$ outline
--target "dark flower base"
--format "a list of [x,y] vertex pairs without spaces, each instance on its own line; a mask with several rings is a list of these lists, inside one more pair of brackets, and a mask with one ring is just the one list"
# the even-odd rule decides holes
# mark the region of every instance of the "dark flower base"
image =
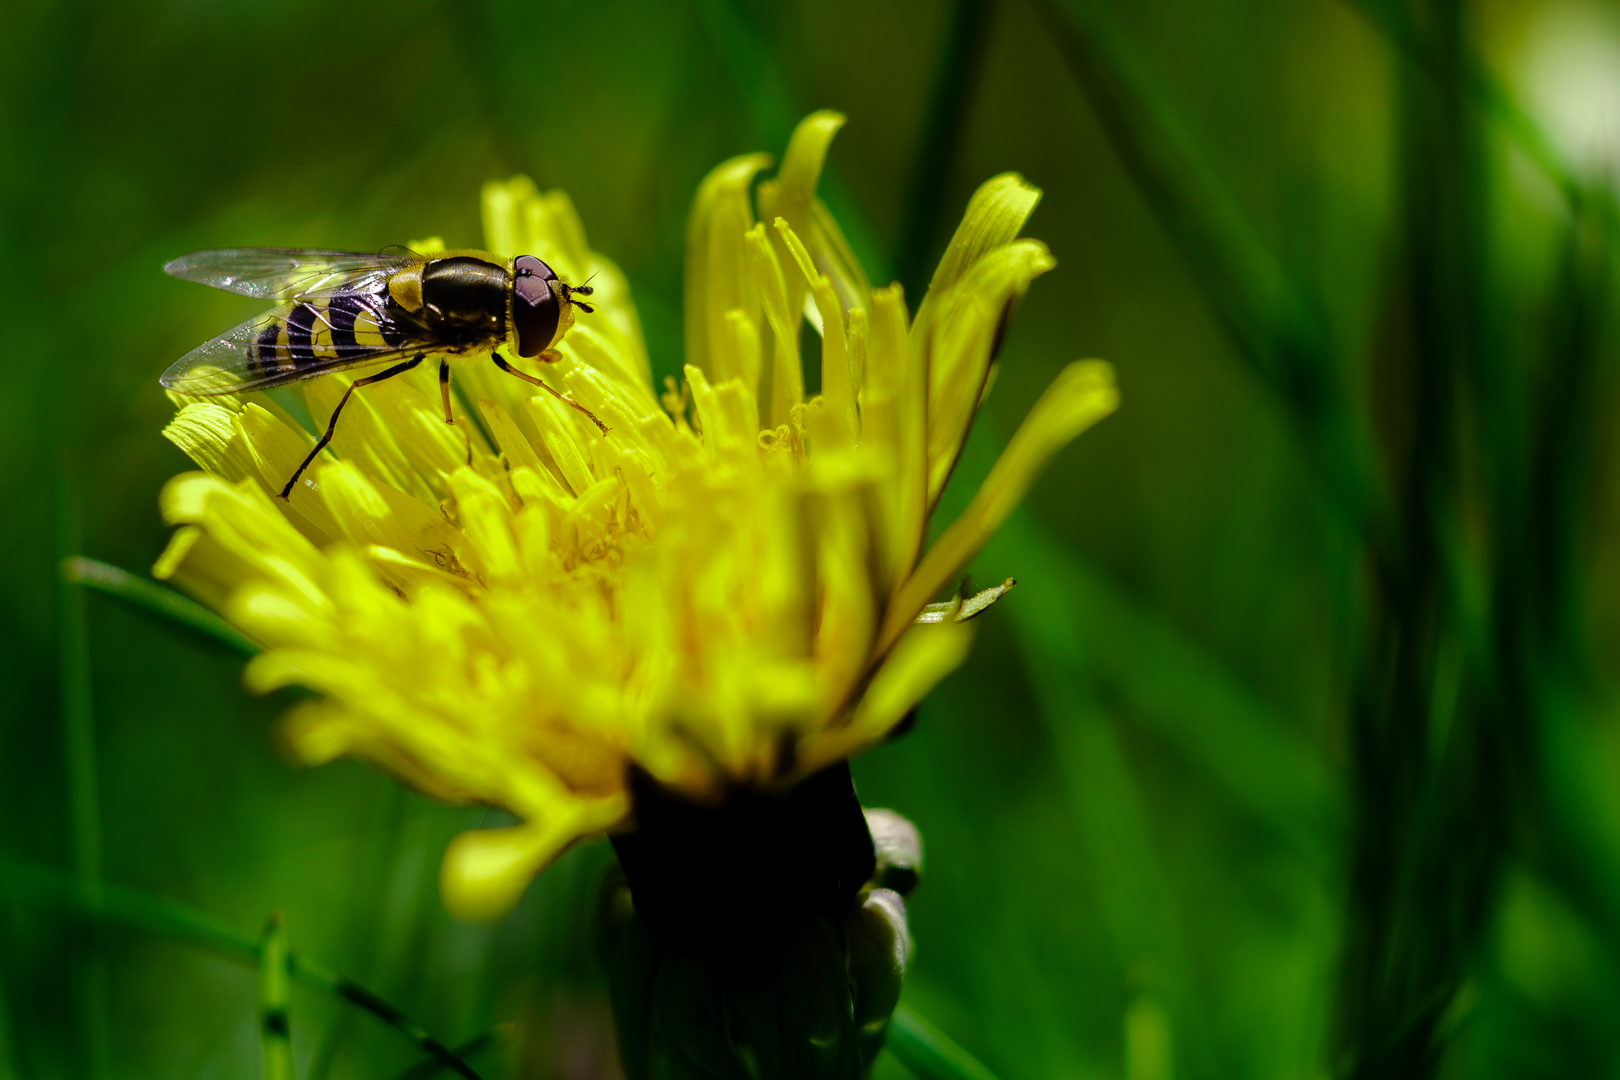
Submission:
[[839,916],[847,912],[875,869],[874,845],[846,763],[841,761],[806,778],[785,794],[740,789],[716,805],[697,805],[663,789],[646,773],[632,766],[629,780],[637,823],[637,830],[611,839],[631,890],[637,915],[662,947],[701,956],[743,958],[770,951],[791,927],[815,915]]

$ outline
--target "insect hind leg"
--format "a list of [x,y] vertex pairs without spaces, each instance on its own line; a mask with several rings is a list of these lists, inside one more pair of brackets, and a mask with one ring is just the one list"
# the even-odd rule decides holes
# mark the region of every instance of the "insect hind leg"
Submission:
[[415,368],[423,358],[421,354],[412,359],[391,367],[380,373],[355,380],[346,390],[333,411],[326,431],[287,482],[278,497],[284,501],[290,501],[290,493],[297,481],[319,454],[332,441],[339,416],[353,392],[361,387],[383,381]]

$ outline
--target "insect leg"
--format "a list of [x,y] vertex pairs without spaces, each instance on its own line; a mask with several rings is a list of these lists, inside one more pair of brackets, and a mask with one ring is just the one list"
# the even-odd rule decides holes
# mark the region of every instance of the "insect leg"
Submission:
[[492,353],[492,358],[497,367],[507,373],[541,388],[573,408],[585,414],[600,430],[605,435],[611,431],[596,415],[583,405],[556,390],[541,380],[514,368],[498,353]]
[[[446,358],[441,357],[439,372],[439,382],[445,418],[446,425],[457,426],[453,416],[450,397],[450,367]],[[462,430],[467,446],[466,459],[465,464],[470,467],[473,459],[473,449],[469,432]]]
[[424,357],[418,355],[412,359],[387,369],[380,373],[355,380],[348,388],[333,411],[327,430],[288,481],[278,497],[285,501],[290,501],[290,492],[302,474],[333,438],[338,418],[353,392],[363,386],[383,381],[410,370],[418,365]]

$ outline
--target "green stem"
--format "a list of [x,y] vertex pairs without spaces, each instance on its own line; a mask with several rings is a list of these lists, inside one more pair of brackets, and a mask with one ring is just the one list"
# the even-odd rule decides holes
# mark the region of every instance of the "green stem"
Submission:
[[284,916],[277,910],[269,919],[259,947],[260,954],[258,986],[261,1048],[263,1065],[263,1080],[296,1080],[290,1039],[289,990],[289,958]]
[[888,1029],[885,1046],[896,1058],[921,1080],[998,1080],[992,1072],[965,1050],[912,1011],[902,1005],[896,1009]]
[[[9,887],[19,899],[39,904],[61,904],[102,922],[116,923],[173,938],[221,953],[238,962],[257,967],[261,958],[261,943],[250,936],[180,904],[135,890],[103,884],[99,904],[87,906],[70,878],[58,870],[0,856],[0,890]],[[481,1080],[461,1057],[386,1001],[351,980],[305,956],[289,951],[286,960],[291,977],[350,1001],[400,1032],[423,1052],[467,1080]]]
[[62,560],[61,571],[65,582],[90,588],[142,610],[152,613],[179,624],[245,657],[256,655],[261,648],[217,615],[172,589],[109,564],[78,555],[69,555]]
[[[93,706],[90,678],[88,634],[82,589],[66,578],[57,583],[59,672],[68,803],[67,812],[72,843],[71,859],[78,896],[84,906],[93,908],[101,902],[102,846]],[[98,1079],[111,1076],[110,1039],[104,965],[93,929],[83,945],[76,981],[76,994],[89,1075]],[[78,549],[82,533],[77,472],[71,456],[64,454],[57,479],[56,536],[59,555]]]

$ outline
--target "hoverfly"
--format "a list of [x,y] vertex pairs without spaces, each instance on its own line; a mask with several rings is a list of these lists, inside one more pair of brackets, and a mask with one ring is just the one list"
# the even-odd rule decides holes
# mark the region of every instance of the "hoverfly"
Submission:
[[484,251],[460,250],[426,256],[401,248],[378,254],[339,251],[249,248],[202,251],[171,260],[163,269],[171,275],[238,294],[283,303],[201,345],[171,365],[159,379],[164,387],[185,395],[210,396],[270,389],[337,371],[393,363],[384,370],[355,380],[340,399],[322,436],[278,495],[283,500],[334,434],[339,416],[353,391],[410,371],[431,353],[440,355],[439,382],[446,423],[452,423],[449,359],[487,352],[500,370],[540,387],[588,416],[606,435],[608,428],[584,406],[508,363],[497,350],[510,343],[519,357],[556,361],[555,346],[574,323],[574,307],[590,314],[595,309],[575,297],[592,295],[589,285],[569,286],[542,260],[529,254],[508,260]]

